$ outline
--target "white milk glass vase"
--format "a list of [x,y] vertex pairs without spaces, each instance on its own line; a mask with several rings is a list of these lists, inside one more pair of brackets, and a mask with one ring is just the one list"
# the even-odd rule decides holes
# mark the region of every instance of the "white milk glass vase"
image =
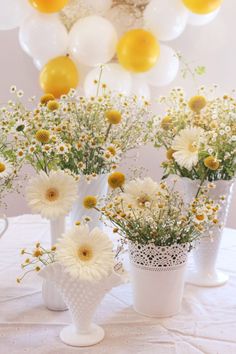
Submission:
[[92,209],[88,210],[83,207],[83,199],[89,195],[96,196],[99,198],[106,197],[108,190],[108,184],[107,180],[108,176],[107,174],[98,175],[95,179],[88,181],[86,177],[82,175],[78,183],[78,197],[72,208],[70,214],[70,218],[71,226],[73,226],[77,221],[81,221],[84,216],[87,216],[91,218],[91,220],[89,224],[91,229],[96,227],[103,228],[103,223],[99,219],[99,213],[95,210]]
[[[42,295],[45,306],[50,310],[55,311],[63,311],[67,310],[67,306],[63,300],[62,297],[60,293],[53,282],[49,279],[45,279],[43,280],[42,289]],[[54,220],[50,220],[50,228],[51,246],[55,245],[58,239],[61,237],[65,230],[65,217],[63,216]]]
[[93,345],[103,340],[104,336],[104,330],[99,326],[92,322],[95,311],[101,302],[103,298],[112,288],[123,283],[122,276],[113,272],[107,277],[96,282],[92,281],[88,281],[72,278],[69,273],[65,272],[64,268],[61,264],[56,262],[47,266],[40,271],[39,275],[45,279],[53,282],[61,294],[69,310],[72,321],[72,325],[65,327],[60,333],[61,340],[66,344],[73,346],[84,347]]
[[[187,276],[187,282],[197,286],[210,287],[220,286],[226,283],[228,279],[228,275],[216,269],[217,259],[219,253],[223,230],[223,228],[216,226],[211,229],[213,235],[206,234],[197,242],[195,248],[192,253],[193,257],[193,264],[192,269],[189,269]],[[209,196],[215,201],[219,200],[219,196],[225,196],[225,200],[218,214],[219,224],[225,225],[230,205],[234,183],[234,180],[219,180],[212,182],[216,187],[209,189]],[[181,178],[181,182],[182,192],[185,196],[185,201],[189,202],[196,195],[200,182],[199,180],[194,181],[186,178]],[[205,182],[207,185],[209,182]]]
[[156,246],[152,244],[141,245],[130,242],[129,245],[129,255],[131,266],[131,278],[133,290],[133,305],[136,312],[149,317],[169,317],[175,315],[180,311],[183,294],[185,274],[187,259],[190,248],[190,244],[176,244],[169,246]]
[[9,224],[8,225],[8,220],[5,214],[0,214],[0,220],[4,221],[3,222],[3,227],[1,222],[0,229],[0,238],[2,237],[8,228]]

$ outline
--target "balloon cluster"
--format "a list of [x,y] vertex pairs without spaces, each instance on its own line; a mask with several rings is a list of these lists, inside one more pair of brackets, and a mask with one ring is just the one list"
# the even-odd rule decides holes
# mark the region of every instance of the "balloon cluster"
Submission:
[[[83,83],[85,94],[89,96],[96,94],[97,88],[96,84],[101,78],[101,65],[107,64],[103,67],[102,81],[109,89],[128,94],[132,93],[149,100],[150,96],[149,86],[167,86],[177,75],[179,68],[179,58],[170,46],[159,43],[176,39],[184,30],[187,24],[196,25],[203,25],[213,20],[218,13],[223,0],[155,0],[145,1],[142,14],[143,27],[128,30],[120,36],[115,24],[109,18],[109,11],[117,4],[117,0],[85,0],[93,10],[93,14],[78,19],[69,30],[62,21],[61,13],[74,4],[77,0],[0,0],[0,30],[7,30],[19,27],[19,37],[20,45],[27,54],[33,58],[35,64],[40,71],[40,84],[44,92],[51,92],[56,98],[68,92],[70,88],[75,88],[80,84],[81,71],[85,69],[87,73]],[[119,0],[120,4],[128,0]]]

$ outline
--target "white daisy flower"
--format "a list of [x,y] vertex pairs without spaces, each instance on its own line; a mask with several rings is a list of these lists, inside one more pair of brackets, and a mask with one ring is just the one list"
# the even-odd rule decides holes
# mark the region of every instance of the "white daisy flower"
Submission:
[[0,156],[0,180],[1,178],[5,178],[7,177],[12,173],[13,169],[12,165],[4,158]]
[[70,210],[77,197],[77,183],[73,177],[60,170],[58,171],[51,171],[48,176],[45,172],[41,171],[37,177],[32,178],[26,190],[26,198],[30,207],[32,208],[32,211],[39,213],[44,217],[51,219],[53,219],[63,215],[66,215]]
[[13,129],[14,129],[15,132],[20,132],[26,130],[28,126],[28,122],[25,121],[21,119],[19,119],[15,124]]
[[143,208],[149,206],[149,207],[155,205],[158,201],[157,195],[161,192],[161,189],[159,185],[150,178],[148,177],[147,177],[142,180],[138,178],[138,179],[132,181],[126,184],[124,188],[124,192],[122,196],[125,203],[125,204],[129,205],[129,204],[134,208],[139,208],[137,209]]
[[202,129],[197,127],[191,127],[193,128],[188,128],[181,130],[179,134],[174,139],[172,148],[174,151],[173,156],[177,163],[182,167],[184,167],[189,170],[198,163],[198,152],[200,144],[203,140],[203,135],[204,133]]
[[88,225],[76,226],[76,227],[64,234],[62,239],[60,239],[57,245],[56,260],[65,266],[65,269],[72,277],[87,281],[97,281],[108,276],[112,271],[114,267],[114,261],[113,244],[109,237],[98,228],[94,228],[90,233]]

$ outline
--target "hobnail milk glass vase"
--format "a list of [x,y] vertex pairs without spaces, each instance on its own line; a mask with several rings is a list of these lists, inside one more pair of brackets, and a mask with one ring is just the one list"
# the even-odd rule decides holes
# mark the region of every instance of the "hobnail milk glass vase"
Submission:
[[[43,280],[42,289],[42,297],[45,305],[49,310],[56,311],[63,311],[67,310],[67,306],[63,300],[61,295],[58,291],[58,290],[54,284],[50,279],[45,279]],[[58,239],[61,237],[65,230],[65,217],[63,216],[54,220],[50,220],[50,228],[51,246],[55,245]]]
[[74,226],[75,222],[81,221],[84,216],[87,216],[91,218],[91,220],[89,224],[91,229],[96,227],[103,228],[103,223],[99,219],[99,214],[97,211],[92,209],[88,210],[83,207],[83,198],[89,195],[96,196],[99,198],[106,197],[108,190],[108,184],[107,180],[108,176],[107,174],[97,175],[97,178],[93,179],[89,182],[87,181],[86,176],[81,176],[78,185],[78,198],[74,204],[70,213],[70,218],[71,226]]
[[161,247],[152,244],[144,245],[140,245],[129,242],[129,255],[131,266],[131,277],[133,289],[133,305],[136,312],[151,317],[168,317],[177,314],[180,310],[183,294],[185,274],[188,254],[190,248],[190,244],[175,244],[171,246]]
[[[222,237],[223,229],[216,226],[211,229],[213,232],[212,237],[208,234],[204,234],[200,241],[196,242],[196,246],[192,253],[193,257],[193,267],[188,271],[187,282],[198,286],[209,287],[219,286],[225,284],[229,277],[221,271],[217,270],[216,265]],[[213,200],[217,201],[219,197],[224,195],[226,199],[218,214],[219,223],[224,225],[227,219],[227,217],[231,200],[234,180],[220,180],[212,182],[215,184],[215,188],[209,190],[209,195]],[[182,182],[184,193],[189,202],[196,194],[199,186],[199,181],[194,181],[184,178]]]
[[60,336],[61,340],[66,344],[73,346],[91,346],[101,341],[104,337],[104,330],[97,325],[92,323],[93,316],[98,306],[101,302],[106,293],[114,287],[119,285],[123,282],[121,276],[113,272],[106,278],[97,282],[83,281],[73,278],[66,272],[60,263],[53,263],[40,271],[39,275],[45,279],[52,281],[60,292],[70,312],[72,320],[72,325],[66,327],[61,331]]
[[3,227],[1,231],[0,232],[0,238],[3,236],[7,229],[9,225],[8,222],[8,220],[5,214],[0,214],[0,219],[4,220],[3,221]]

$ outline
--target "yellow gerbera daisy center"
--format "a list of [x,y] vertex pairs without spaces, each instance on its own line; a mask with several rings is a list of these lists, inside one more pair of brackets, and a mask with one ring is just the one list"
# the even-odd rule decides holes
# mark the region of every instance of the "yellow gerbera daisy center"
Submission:
[[4,163],[0,162],[0,173],[3,173],[6,169],[6,167]]
[[146,206],[144,205],[148,202],[150,202],[150,198],[147,194],[143,194],[137,198],[137,201],[140,206]]
[[50,188],[46,191],[46,198],[49,202],[53,202],[56,201],[59,197],[59,193],[58,189],[52,187]]
[[90,261],[93,257],[93,252],[92,248],[88,245],[83,245],[79,247],[78,252],[78,256],[80,260],[85,262]]
[[198,150],[197,146],[195,142],[191,143],[190,143],[188,147],[188,150],[193,153],[197,152]]

